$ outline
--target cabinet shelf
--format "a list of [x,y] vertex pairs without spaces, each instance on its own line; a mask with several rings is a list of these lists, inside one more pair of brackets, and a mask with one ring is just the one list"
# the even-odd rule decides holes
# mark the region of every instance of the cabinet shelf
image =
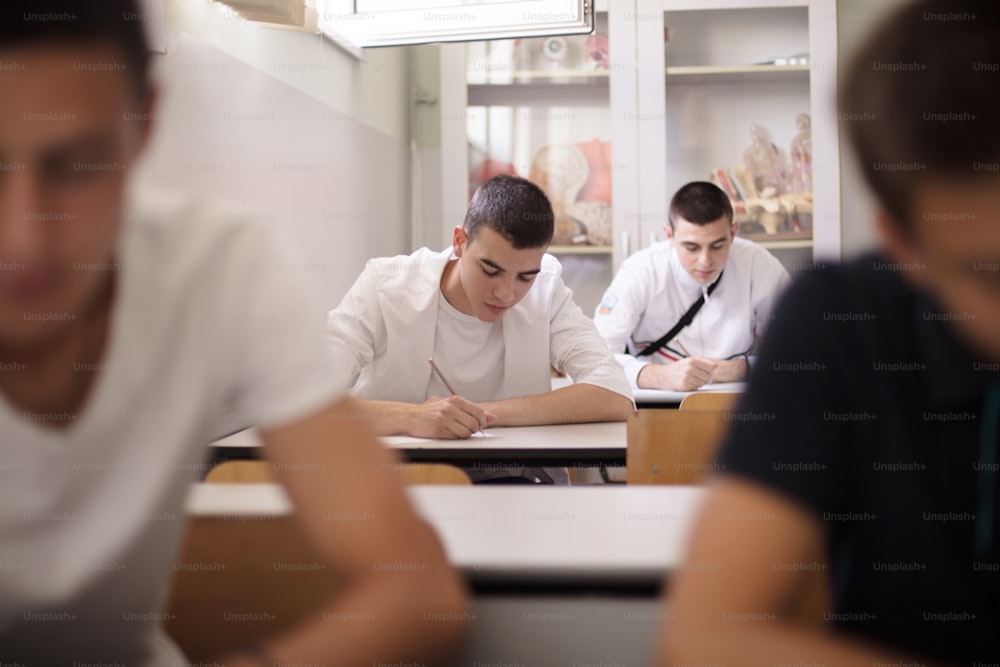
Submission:
[[[570,70],[559,72],[540,70],[520,70],[503,77],[493,77],[493,81],[479,81],[468,84],[468,102],[474,106],[539,106],[543,105],[562,106],[589,106],[606,104],[610,77],[609,70]],[[745,66],[676,66],[664,68],[667,81],[672,84],[722,84],[791,82],[809,85],[810,65],[749,65]]]
[[[668,79],[692,83],[730,83],[739,82],[808,81],[811,67],[807,65],[669,66],[663,68]],[[570,86],[583,84],[607,86],[612,72],[606,69],[570,69],[566,70],[518,70],[496,73],[488,73],[484,76],[470,76],[468,82],[470,87],[491,87],[496,86],[511,87]]]
[[580,77],[571,83],[522,83],[500,84],[470,84],[467,88],[468,102],[469,106],[528,106],[532,107],[547,106],[607,106],[608,92],[608,77],[590,82]]
[[549,254],[556,255],[612,255],[612,246],[582,245],[550,245],[547,251]]
[[800,82],[809,83],[810,65],[749,65],[745,66],[669,66],[664,69],[668,82],[681,83],[716,83],[720,84],[739,83],[786,82]]
[[788,249],[811,248],[813,245],[813,234],[809,231],[803,231],[801,232],[784,232],[772,234],[761,233],[747,234],[739,234],[740,237],[753,242],[765,248],[783,250]]
[[568,69],[566,70],[519,70],[488,73],[484,76],[471,75],[467,78],[469,85],[495,86],[526,85],[564,85],[571,81],[575,83],[581,80],[592,80],[596,83],[607,84],[610,77],[610,71],[606,69]]
[[813,241],[809,238],[808,240],[794,241],[795,240],[782,241],[778,240],[770,241],[759,241],[758,244],[762,247],[769,250],[779,250],[802,249],[813,248]]

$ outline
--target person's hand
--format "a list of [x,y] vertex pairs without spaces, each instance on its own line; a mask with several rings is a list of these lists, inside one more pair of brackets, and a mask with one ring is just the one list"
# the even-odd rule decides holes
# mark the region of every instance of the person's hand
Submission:
[[438,439],[464,439],[495,422],[496,416],[474,403],[458,396],[444,398],[435,396],[420,404],[413,405],[408,433],[413,436]]
[[712,382],[723,383],[745,381],[749,372],[749,362],[744,358],[736,358],[738,359],[723,360],[719,361],[718,366],[713,373]]
[[718,361],[703,357],[690,357],[667,364],[650,364],[644,367],[637,378],[640,387],[678,391],[690,391],[697,390],[712,380],[713,374],[719,365]]

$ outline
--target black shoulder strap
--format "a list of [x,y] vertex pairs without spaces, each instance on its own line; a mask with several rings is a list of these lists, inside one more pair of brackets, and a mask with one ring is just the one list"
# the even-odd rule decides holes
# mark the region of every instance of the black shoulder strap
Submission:
[[[705,296],[696,300],[687,311],[673,327],[664,335],[656,341],[641,351],[635,354],[637,357],[648,356],[655,353],[676,337],[679,332],[691,323],[696,315],[705,303]],[[721,280],[724,270],[709,287],[707,291],[708,296],[712,295]]]

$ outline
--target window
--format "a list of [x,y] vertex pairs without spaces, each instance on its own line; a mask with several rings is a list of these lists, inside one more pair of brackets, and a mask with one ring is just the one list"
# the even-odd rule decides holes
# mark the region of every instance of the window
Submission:
[[478,40],[591,33],[594,25],[593,0],[425,0],[421,3],[410,0],[317,0],[318,29],[337,40],[344,39],[360,47],[373,47],[440,42],[457,42]]

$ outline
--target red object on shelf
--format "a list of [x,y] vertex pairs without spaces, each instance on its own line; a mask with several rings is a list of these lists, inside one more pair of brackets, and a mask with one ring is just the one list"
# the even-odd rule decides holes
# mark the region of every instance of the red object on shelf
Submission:
[[492,177],[503,174],[518,176],[517,172],[513,165],[504,161],[492,159],[486,159],[477,164],[470,172],[470,187],[469,196],[470,200],[480,186]]
[[596,138],[590,141],[576,144],[586,158],[590,168],[587,180],[577,195],[577,201],[596,201],[611,204],[612,193],[611,184],[611,173],[612,169],[611,146],[609,141],[602,141]]

